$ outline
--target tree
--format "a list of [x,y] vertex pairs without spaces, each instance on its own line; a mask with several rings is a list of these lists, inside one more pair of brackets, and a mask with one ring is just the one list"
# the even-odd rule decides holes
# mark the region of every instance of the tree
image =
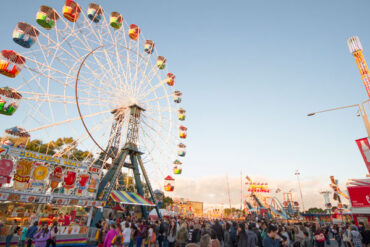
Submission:
[[233,208],[229,209],[231,208],[225,208],[224,211],[224,215],[227,216],[238,214],[242,213],[241,212],[241,210],[239,209]]
[[164,196],[163,201],[162,208],[167,208],[165,207],[169,206],[173,204],[173,201],[171,197]]
[[324,213],[325,213],[325,209],[324,211],[323,209],[314,207],[315,208],[309,208],[305,213],[311,214]]
[[37,152],[50,155],[54,155],[68,159],[71,159],[79,161],[85,160],[86,161],[92,161],[93,156],[90,152],[81,150],[77,148],[77,141],[70,137],[65,137],[61,138],[56,139],[58,140],[47,142],[49,143],[44,143],[42,140],[36,139],[28,142],[26,146],[26,150]]

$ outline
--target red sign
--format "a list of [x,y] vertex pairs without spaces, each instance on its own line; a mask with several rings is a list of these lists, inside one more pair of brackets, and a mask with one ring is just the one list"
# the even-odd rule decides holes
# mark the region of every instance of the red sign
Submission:
[[356,142],[358,146],[364,160],[364,161],[369,173],[370,173],[370,146],[369,139],[367,138],[364,138],[356,140]]
[[370,207],[370,185],[368,186],[351,186],[347,187],[348,191],[348,192],[353,209],[354,208]]

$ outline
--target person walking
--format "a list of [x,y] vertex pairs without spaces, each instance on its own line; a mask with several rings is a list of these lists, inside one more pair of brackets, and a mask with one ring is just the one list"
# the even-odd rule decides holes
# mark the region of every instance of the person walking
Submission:
[[171,221],[171,223],[167,233],[167,238],[169,246],[170,247],[174,247],[176,242],[177,231],[177,227],[175,222],[173,221]]
[[176,241],[180,246],[181,247],[185,247],[186,243],[187,245],[188,239],[188,232],[186,223],[184,223],[186,222],[182,223],[176,239],[178,241]]
[[362,237],[359,231],[353,226],[350,227],[351,230],[350,234],[353,247],[362,247]]
[[144,226],[142,222],[140,220],[138,223],[136,235],[135,238],[136,236],[136,247],[141,247],[142,242],[144,237],[145,237],[145,233],[146,231]]
[[252,231],[256,234],[257,238],[258,242],[257,240],[257,245],[258,247],[262,247],[262,240],[263,242],[260,230],[258,229],[256,223],[251,223]]
[[29,224],[25,224],[25,225],[22,229],[20,239],[18,243],[18,245],[19,247],[23,247],[25,246],[26,238],[27,233]]
[[191,242],[194,243],[198,244],[200,243],[201,233],[201,229],[200,229],[201,227],[199,223],[196,223],[195,226],[195,228],[192,234],[192,237]]
[[219,221],[219,220],[216,219],[216,220],[213,226],[212,227],[212,228],[215,232],[218,240],[219,240],[221,245],[223,245],[222,242],[224,241],[223,237],[224,238],[223,230],[221,225]]
[[248,247],[257,247],[258,243],[258,238],[256,234],[253,230],[253,228],[252,223],[248,225],[248,229],[246,231],[248,239],[247,246]]
[[230,223],[227,222],[225,226],[224,233],[224,247],[232,247],[233,245],[232,240],[231,242],[230,231],[231,226]]
[[45,247],[48,239],[50,238],[50,231],[49,231],[47,223],[43,223],[39,230],[35,233],[34,237],[35,247]]
[[56,247],[56,238],[58,231],[58,222],[56,221],[54,221],[52,227],[51,225],[50,233],[50,237],[47,242],[46,247],[49,247],[51,245],[54,247]]
[[269,225],[266,230],[266,233],[263,239],[263,247],[279,247],[279,241],[277,238],[278,228],[274,225]]
[[312,240],[309,236],[309,234],[306,230],[304,233],[304,235],[305,237],[303,241],[303,247],[312,247]]
[[114,223],[110,225],[110,229],[107,233],[104,240],[103,247],[111,247],[112,243],[112,242],[114,238],[117,234],[116,227]]
[[240,223],[237,232],[237,247],[248,247],[248,237],[245,229],[245,225],[242,223]]
[[12,225],[9,228],[7,232],[6,239],[6,247],[10,247],[11,245],[11,241],[13,237],[13,236],[17,231],[18,227],[17,222],[18,221],[14,220]]
[[34,237],[34,235],[37,231],[38,229],[37,225],[38,227],[38,223],[36,220],[30,228],[29,226],[29,230],[28,228],[26,236],[27,242],[27,247],[31,247],[32,246],[32,242]]
[[129,222],[126,221],[124,227],[122,234],[123,236],[123,245],[124,247],[128,247],[130,243],[131,237],[131,230]]

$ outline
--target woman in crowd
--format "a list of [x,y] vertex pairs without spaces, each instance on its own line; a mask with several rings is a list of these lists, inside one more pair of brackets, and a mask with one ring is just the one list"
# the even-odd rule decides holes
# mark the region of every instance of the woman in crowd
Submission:
[[58,231],[58,222],[56,221],[54,221],[50,229],[50,237],[47,241],[47,243],[46,247],[49,247],[51,245],[54,247],[56,247],[56,238]]
[[178,243],[180,247],[185,247],[186,243],[187,245],[188,239],[188,234],[187,225],[184,221],[184,223],[182,223],[180,229],[178,233],[177,239],[177,243]]
[[48,239],[50,238],[50,232],[48,228],[48,224],[47,223],[43,223],[39,230],[35,233],[34,238],[35,243],[35,247],[45,247]]
[[114,238],[117,235],[116,226],[114,223],[110,225],[110,230],[108,231],[104,240],[103,247],[111,247],[112,243],[112,242]]
[[168,228],[167,238],[169,245],[169,247],[174,247],[176,242],[177,233],[177,229],[175,221],[171,221],[169,229]]

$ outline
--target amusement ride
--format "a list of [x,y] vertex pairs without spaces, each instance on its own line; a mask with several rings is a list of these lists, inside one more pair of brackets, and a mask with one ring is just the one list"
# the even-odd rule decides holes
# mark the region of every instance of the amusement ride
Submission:
[[281,189],[276,189],[275,193],[273,194],[267,182],[256,182],[252,180],[249,176],[246,176],[247,191],[250,192],[246,197],[245,203],[248,209],[251,213],[264,214],[269,217],[279,217],[283,219],[288,219],[292,217],[298,210],[299,206],[298,202],[292,200],[292,192],[284,193],[284,200],[282,204],[277,197],[277,194],[281,192]]
[[[76,147],[88,151],[88,155],[78,161],[103,171],[94,183],[98,183],[95,200],[108,201],[113,190],[127,190],[127,178],[131,176],[134,180],[135,188],[138,195],[144,198],[145,190],[149,192],[150,201],[155,202],[151,182],[156,183],[167,191],[174,191],[174,178],[168,174],[176,176],[182,173],[182,159],[186,153],[187,128],[182,123],[186,117],[186,110],[179,106],[182,100],[182,92],[177,89],[176,76],[167,70],[167,59],[157,53],[157,44],[153,41],[145,38],[140,27],[134,23],[129,25],[119,12],[108,13],[98,4],[90,3],[85,11],[76,1],[66,0],[60,12],[54,8],[44,5],[37,10],[35,23],[20,22],[16,24],[12,36],[14,49],[2,50],[0,56],[0,72],[3,76],[0,91],[0,112],[3,116],[4,124],[10,117],[12,123],[21,126],[8,129],[2,139],[3,147],[26,149],[30,138],[50,141],[62,136],[73,136],[74,142],[62,144],[63,148],[52,156],[56,158],[60,157],[77,160],[70,151]],[[48,168],[44,171],[47,177],[60,179],[64,176],[65,185],[71,184],[84,177],[66,169]],[[90,182],[90,173],[84,175],[85,184]],[[142,213],[146,216],[146,210],[142,207]],[[30,174],[36,168],[30,167]]]

